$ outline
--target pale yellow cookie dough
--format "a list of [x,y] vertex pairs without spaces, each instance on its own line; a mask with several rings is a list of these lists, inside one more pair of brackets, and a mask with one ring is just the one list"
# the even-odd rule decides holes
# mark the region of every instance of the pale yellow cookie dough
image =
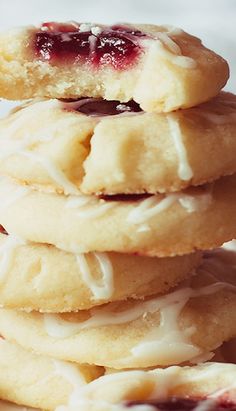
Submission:
[[87,309],[106,302],[132,298],[140,298],[153,294],[166,291],[185,278],[193,274],[194,270],[201,262],[201,252],[181,256],[166,258],[152,258],[129,254],[111,253],[105,253],[75,254],[62,251],[53,246],[38,244],[25,244],[17,238],[0,234],[0,305],[11,308],[30,310],[38,310],[42,312],[60,312],[75,311],[81,309]]
[[[187,367],[172,366],[165,369],[156,369],[149,371],[123,371],[109,375],[102,376],[89,384],[83,389],[73,399],[73,403],[67,407],[58,407],[56,411],[77,411],[78,409],[82,411],[122,411],[126,410],[139,411],[139,408],[121,408],[125,401],[168,401],[169,398],[185,398],[203,400],[215,396],[215,402],[216,404],[222,400],[232,402],[236,400],[235,384],[236,376],[236,366],[232,364],[221,364],[216,362],[212,363],[208,363]],[[214,404],[214,398],[213,401],[205,404],[206,407]],[[204,400],[200,405],[204,407]]]
[[16,110],[0,121],[0,174],[7,175],[24,183],[59,192],[74,194],[79,189],[86,193],[116,194],[121,193],[149,193],[177,191],[191,185],[199,185],[236,171],[236,142],[235,138],[236,122],[236,95],[222,92],[210,101],[194,108],[178,111],[172,114],[142,113],[103,117],[90,117],[73,110],[73,103],[63,103],[57,100],[46,100],[33,102]]
[[60,62],[51,64],[36,57],[33,43],[35,34],[40,29],[32,26],[10,30],[1,34],[0,39],[0,96],[9,99],[22,99],[36,97],[65,98],[74,98],[82,96],[95,97],[102,97],[109,100],[119,100],[123,102],[133,99],[140,104],[145,111],[169,112],[178,108],[186,108],[208,100],[217,94],[225,84],[229,75],[228,65],[221,57],[203,46],[200,40],[180,30],[165,26],[125,24],[132,29],[139,30],[152,37],[137,38],[143,50],[135,64],[123,70],[117,70],[108,65],[102,65],[94,70],[90,64],[68,62],[64,64]]
[[0,333],[6,338],[36,352],[64,360],[94,364],[120,369],[125,368],[143,368],[157,366],[165,366],[189,362],[194,363],[204,361],[213,357],[211,351],[220,346],[223,342],[236,336],[236,326],[233,320],[236,308],[235,267],[235,255],[229,270],[229,265],[221,265],[215,255],[213,263],[209,266],[208,258],[198,270],[198,274],[167,294],[138,301],[131,301],[111,303],[85,311],[63,314],[41,314],[36,312],[28,313],[7,309],[0,309]]
[[38,407],[47,410],[54,410],[57,405],[67,404],[69,398],[74,390],[82,387],[94,379],[97,378],[103,374],[103,368],[92,366],[75,364],[33,354],[19,346],[9,342],[0,338],[0,398],[19,404],[34,407]]
[[92,251],[107,252],[112,251],[162,257],[186,254],[196,250],[214,248],[235,237],[236,231],[236,175],[224,177],[211,184],[189,189],[185,191],[166,195],[159,195],[137,200],[130,199],[122,201],[112,201],[100,200],[94,196],[67,196],[36,191],[28,187],[23,187],[9,180],[0,180],[0,195],[2,199],[0,210],[0,222],[9,233],[29,241],[51,244],[70,252],[88,252]]
[[14,404],[14,403],[2,400],[0,400],[0,411],[41,411],[37,408],[27,407]]

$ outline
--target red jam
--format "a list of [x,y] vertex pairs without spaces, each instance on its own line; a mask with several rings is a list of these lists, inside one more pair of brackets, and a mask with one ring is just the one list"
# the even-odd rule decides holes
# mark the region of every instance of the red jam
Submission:
[[133,64],[140,55],[142,51],[140,43],[140,39],[147,36],[145,34],[130,27],[119,25],[99,27],[95,25],[92,27],[76,23],[61,23],[49,22],[42,25],[39,31],[36,32],[35,37],[34,44],[36,55],[43,60],[49,61],[52,63],[60,61],[64,62],[68,60],[74,62],[87,61],[96,67],[100,65],[110,65],[116,69],[121,70]]
[[[142,405],[150,405],[155,409],[161,411],[191,411],[195,409],[198,405],[203,404],[204,400],[200,400],[185,398],[177,398],[173,397],[165,401],[154,401],[156,400],[148,401],[130,401],[125,404],[131,411],[133,406]],[[206,406],[206,410],[213,411],[236,411],[236,404],[229,402],[225,401],[225,402],[221,401],[214,404],[210,404],[208,408]]]
[[107,201],[119,201],[126,202],[124,201],[131,202],[143,200],[150,197],[152,195],[150,194],[145,193],[141,194],[120,194],[106,195],[102,195],[98,197]]
[[1,224],[0,227],[0,233],[7,235],[8,235],[7,231],[5,229]]
[[68,111],[77,111],[90,116],[101,116],[118,115],[123,113],[127,113],[138,112],[142,111],[140,107],[137,103],[132,100],[128,102],[124,103],[120,103],[119,101],[114,100],[110,100],[110,101],[98,98],[83,98],[76,100],[61,100],[63,104],[63,108]]

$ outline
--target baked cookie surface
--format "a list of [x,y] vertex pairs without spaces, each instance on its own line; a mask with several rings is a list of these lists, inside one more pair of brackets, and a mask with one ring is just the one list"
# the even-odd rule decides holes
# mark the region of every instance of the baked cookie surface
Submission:
[[100,253],[78,254],[68,253],[49,245],[33,244],[27,244],[14,237],[0,234],[0,304],[6,307],[27,310],[37,310],[43,312],[64,312],[85,309],[107,302],[131,298],[135,299],[158,293],[165,292],[182,280],[192,275],[194,270],[201,263],[201,253],[199,252],[183,256],[166,258],[156,258],[142,257],[137,255],[113,253]]
[[162,257],[187,254],[196,250],[214,248],[235,237],[236,227],[236,216],[235,212],[236,202],[236,175],[223,177],[215,182],[207,185],[189,189],[185,191],[166,195],[151,196],[146,198],[123,196],[111,200],[98,198],[94,196],[67,196],[36,191],[28,187],[24,187],[6,179],[0,180],[0,195],[3,200],[0,209],[0,222],[7,232],[27,241],[51,244],[67,251],[77,253],[94,251],[105,252],[112,251]]
[[1,369],[0,378],[0,398],[31,407],[38,407],[47,410],[54,410],[56,406],[68,403],[68,399],[74,390],[82,387],[103,374],[103,369],[99,367],[74,364],[46,357],[35,355],[15,344],[13,344],[0,338],[0,365]]
[[11,30],[0,35],[0,96],[9,99],[22,99],[36,97],[65,98],[92,97],[100,97],[110,100],[117,100],[124,102],[133,99],[146,111],[168,112],[180,108],[190,107],[205,101],[217,94],[227,81],[229,73],[227,63],[215,53],[205,48],[200,40],[180,30],[166,26],[144,25],[121,25],[109,26],[74,23],[46,23],[39,27],[29,27]]
[[217,255],[212,257],[213,261],[209,262],[209,255],[198,270],[196,275],[167,294],[153,297],[138,301],[125,301],[106,304],[88,311],[81,311],[77,313],[55,314],[26,313],[7,309],[0,309],[0,332],[6,338],[38,353],[55,357],[64,360],[94,364],[120,369],[125,368],[143,368],[155,366],[165,366],[189,362],[195,363],[213,357],[212,352],[225,341],[236,336],[236,326],[232,320],[236,307],[235,268],[235,255],[231,262],[232,266],[220,264]]
[[175,409],[186,410],[191,410],[198,406],[220,411],[226,408],[234,410],[236,397],[235,390],[235,378],[236,366],[232,364],[221,364],[216,363],[207,363],[192,367],[181,367],[175,366],[164,369],[156,369],[149,371],[125,371],[103,376],[92,382],[79,392],[77,396],[74,396],[71,405],[67,407],[58,407],[56,411],[75,411],[79,409],[83,411],[129,411],[153,411],[161,409],[168,411]]
[[217,97],[199,106],[169,114],[162,114],[138,112],[138,106],[130,102],[122,105],[117,102],[98,99],[82,99],[72,102],[53,100],[36,101],[19,107],[4,119],[0,119],[0,174],[9,176],[24,183],[67,194],[74,194],[80,190],[87,194],[119,194],[150,193],[178,191],[191,185],[198,185],[214,180],[222,176],[236,172],[235,156],[236,152],[235,132],[236,128],[236,96],[222,91]]

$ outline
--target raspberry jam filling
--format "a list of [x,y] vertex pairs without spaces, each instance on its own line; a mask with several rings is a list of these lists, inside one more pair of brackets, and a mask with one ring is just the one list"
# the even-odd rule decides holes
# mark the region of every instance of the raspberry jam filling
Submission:
[[131,202],[143,200],[153,195],[145,193],[144,193],[142,194],[122,194],[104,195],[100,195],[99,198],[104,200],[107,201],[117,201],[122,202],[120,201],[126,202],[124,201]]
[[138,112],[142,111],[140,107],[137,103],[132,100],[126,103],[120,103],[119,101],[113,100],[108,101],[103,99],[95,98],[83,98],[76,100],[61,100],[63,104],[63,109],[71,111],[77,111],[90,116],[103,116],[116,115],[121,114],[126,112],[131,113]]
[[0,233],[7,235],[8,235],[7,231],[5,229],[1,224],[0,227]]
[[200,400],[185,398],[174,398],[176,397],[163,401],[154,401],[156,400],[150,401],[129,401],[124,405],[132,411],[132,407],[139,405],[147,405],[151,406],[155,409],[161,411],[190,411],[195,410],[197,406],[201,407],[206,411],[225,411],[227,410],[236,411],[236,404],[228,401],[221,401],[214,404],[204,405],[204,400]]
[[128,66],[132,66],[143,51],[139,40],[148,36],[138,30],[123,25],[103,26],[102,27],[90,24],[68,23],[62,24],[60,23],[50,22],[43,24],[35,34],[34,45],[36,56],[43,60],[49,61],[52,63],[60,61],[64,62],[68,60],[74,62],[87,61],[96,67],[100,65],[109,65],[119,70],[125,69]]

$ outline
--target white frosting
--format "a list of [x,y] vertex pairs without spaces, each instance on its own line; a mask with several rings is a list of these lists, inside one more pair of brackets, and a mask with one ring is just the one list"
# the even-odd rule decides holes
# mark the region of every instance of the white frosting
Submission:
[[12,263],[14,258],[14,254],[17,248],[22,245],[25,244],[24,241],[12,235],[7,235],[9,236],[6,236],[5,240],[1,246],[0,244],[0,283],[3,281],[11,268]]
[[147,224],[143,224],[141,225],[137,228],[137,232],[144,233],[142,232],[147,232],[151,230],[150,226]]
[[113,268],[110,259],[106,253],[93,253],[94,257],[98,261],[101,273],[102,273],[102,278],[98,280],[94,278],[87,262],[86,258],[86,254],[77,254],[76,258],[80,269],[83,280],[93,294],[93,300],[100,299],[107,299],[111,297],[114,291],[113,272]]
[[209,208],[213,200],[211,191],[212,185],[209,185],[207,191],[200,191],[194,195],[190,195],[183,192],[169,194],[164,196],[159,194],[151,196],[144,200],[139,201],[135,207],[128,213],[127,220],[129,223],[136,224],[141,224],[139,232],[148,231],[148,226],[144,223],[153,217],[171,207],[175,202],[179,202],[182,207],[186,209],[188,213],[196,212],[200,212],[204,211]]
[[79,30],[80,32],[84,32],[91,31],[91,30],[93,26],[93,24],[91,23],[82,23],[81,25],[80,23]]
[[236,240],[231,240],[231,241],[224,243],[223,248],[230,251],[235,251],[236,253]]
[[[114,404],[103,402],[100,398],[105,388],[109,391],[109,387],[124,387],[127,383],[127,391],[124,390],[123,397],[118,400],[123,402],[128,398],[132,400],[142,385],[144,388],[146,383],[149,388],[153,385],[153,389],[150,394],[146,396],[146,400],[163,400],[167,399],[170,392],[173,394],[175,387],[178,393],[178,387],[182,386],[186,386],[186,392],[188,392],[188,388],[197,384],[202,387],[202,391],[204,394],[204,386],[210,378],[217,382],[219,376],[225,373],[231,376],[231,380],[234,380],[235,370],[235,366],[230,364],[206,363],[196,368],[173,366],[163,369],[160,368],[149,371],[139,370],[141,371],[127,371],[117,372],[103,376],[91,382],[80,389],[73,391],[68,404],[69,408],[63,407],[58,407],[56,411],[76,410],[78,409],[87,411],[88,407],[96,404],[101,406],[101,410],[106,409],[113,410],[113,405],[115,410],[122,410],[122,403]],[[204,411],[209,410],[216,400],[227,392],[234,389],[236,385],[235,380],[232,384],[228,382],[225,387],[218,389],[214,392],[209,392],[208,397],[198,404],[195,410]],[[132,391],[132,396],[129,395]],[[137,408],[137,411],[141,410]]]
[[0,209],[1,211],[7,208],[12,205],[19,199],[23,197],[28,194],[30,191],[29,187],[19,185],[12,183],[12,181],[7,178],[1,176],[0,180],[1,196]]
[[[203,192],[201,192],[194,196],[188,195],[184,193],[179,196],[178,200],[179,202],[189,213],[194,212],[199,212],[204,211],[208,209],[212,202],[212,197],[211,190]],[[208,187],[211,189],[211,186]]]
[[[0,139],[0,160],[3,160],[15,154],[21,155],[41,164],[41,165],[48,173],[51,178],[64,190],[65,194],[78,194],[78,189],[66,176],[64,172],[60,169],[52,159],[50,159],[44,154],[35,153],[35,152],[29,148],[36,142],[46,142],[52,139],[55,135],[50,130],[49,126],[45,124],[45,129],[40,128],[38,132],[34,130],[34,132],[25,132],[24,136],[20,139],[14,136],[18,134],[18,130],[22,128],[27,120],[38,107],[41,103],[41,102],[27,106],[27,110],[24,114],[24,110],[20,110],[20,116],[16,115],[13,122],[7,125],[7,136]],[[47,101],[43,101],[43,108],[50,110],[53,108],[59,108],[62,103],[56,100],[51,100]]]
[[195,60],[187,56],[176,56],[174,59],[174,64],[181,67],[185,69],[195,69],[197,66],[197,64]]
[[111,365],[115,367],[117,362],[125,368],[136,357],[140,359],[151,361],[158,359],[159,366],[168,364],[171,358],[172,363],[190,360],[201,353],[200,348],[195,346],[191,343],[190,337],[195,331],[194,327],[184,330],[180,330],[178,322],[179,316],[188,299],[204,295],[209,295],[216,292],[221,289],[227,287],[228,283],[218,282],[197,289],[193,289],[188,287],[177,290],[172,293],[145,301],[133,303],[131,308],[121,311],[119,302],[90,310],[90,318],[84,321],[74,323],[66,321],[58,315],[52,314],[44,314],[44,323],[45,329],[48,335],[54,338],[65,338],[70,337],[78,333],[82,330],[87,329],[118,324],[125,324],[159,311],[160,313],[160,325],[157,327],[153,327],[145,339],[131,349],[130,356],[123,359],[114,360]]
[[185,69],[195,69],[197,66],[197,62],[192,58],[187,56],[183,56],[180,48],[177,44],[170,36],[172,34],[180,34],[180,32],[175,32],[172,30],[168,32],[159,32],[156,38],[157,42],[159,39],[159,46],[157,49],[163,56],[174,64],[180,66]]
[[176,55],[181,55],[181,50],[180,48],[172,39],[166,32],[159,32],[158,34],[158,38],[166,47],[170,52]]
[[107,201],[100,199],[95,196],[90,196],[81,195],[77,196],[69,196],[68,201],[67,199],[66,207],[76,209],[76,213],[78,217],[87,219],[95,217],[98,217],[106,213],[109,209],[113,208],[116,204],[114,201]]
[[78,368],[79,367],[75,364],[71,363],[62,361],[63,360],[56,360],[52,359],[53,363],[55,370],[54,369],[54,374],[64,378],[66,380],[76,389],[79,387],[86,385],[86,381],[84,376]]
[[91,35],[88,37],[90,49],[90,52],[91,54],[95,52],[96,50],[97,38],[96,36],[92,34],[93,35]]
[[40,155],[27,150],[23,150],[18,153],[36,162],[40,163],[43,167],[48,173],[51,178],[61,187],[63,188],[65,194],[79,194],[79,191],[77,187],[71,182],[70,182],[63,171],[61,171],[59,167],[55,165],[56,164],[44,155]]
[[102,28],[98,26],[93,26],[91,29],[91,31],[94,36],[98,36],[102,31]]
[[175,194],[171,194],[164,197],[160,195],[155,195],[148,198],[140,201],[137,206],[136,206],[130,211],[128,215],[127,220],[129,223],[138,224],[146,222],[149,219],[160,213],[170,207],[176,200],[176,196]]
[[179,123],[176,114],[172,113],[167,115],[167,119],[169,126],[170,131],[172,136],[179,160],[178,174],[181,179],[182,180],[187,181],[185,180],[190,180],[193,176],[193,172],[189,164],[185,147],[182,140],[182,135]]
[[[120,403],[116,404],[112,404],[102,400],[98,400],[94,401],[89,399],[80,399],[78,398],[76,402],[76,406],[73,403],[72,407],[76,407],[77,408],[71,408],[67,406],[59,406],[54,410],[57,411],[69,411],[71,410],[88,411],[94,407],[96,404],[96,408],[100,411],[107,411],[105,410],[114,411],[127,411],[127,406],[126,408],[125,404]],[[156,407],[149,405],[142,404],[138,405],[132,406],[132,411],[156,411]]]

